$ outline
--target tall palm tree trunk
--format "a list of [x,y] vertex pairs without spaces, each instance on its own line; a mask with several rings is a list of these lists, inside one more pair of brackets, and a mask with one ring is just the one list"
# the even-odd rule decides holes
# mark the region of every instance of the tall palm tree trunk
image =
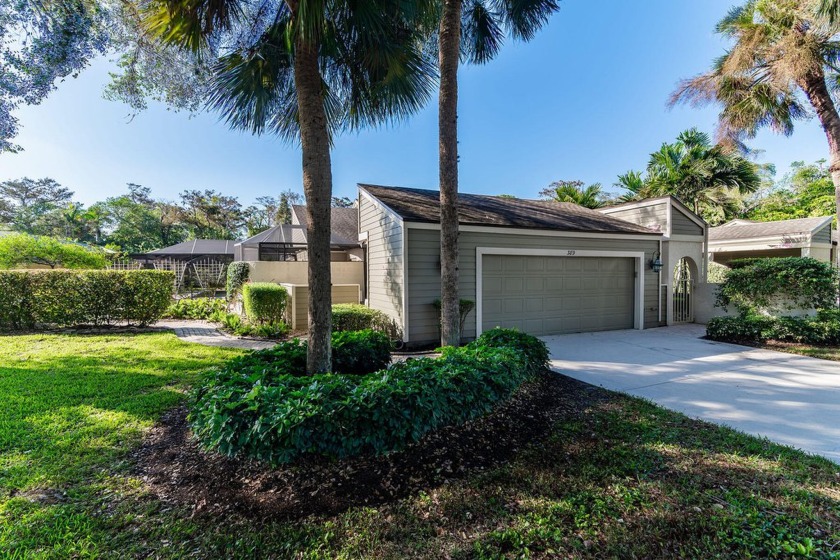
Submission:
[[319,66],[318,46],[299,38],[295,47],[294,67],[300,128],[304,193],[306,198],[309,297],[307,372],[311,374],[329,372],[331,368],[331,283],[330,248],[331,216],[330,212],[332,185],[329,129],[323,103],[322,79]]
[[799,84],[815,111],[827,138],[829,149],[829,169],[835,190],[835,211],[839,227],[840,225],[840,117],[829,92],[822,69],[817,69],[805,75]]
[[457,124],[458,89],[457,77],[460,53],[461,0],[445,0],[440,26],[439,43],[440,82],[439,97],[439,164],[441,229],[441,346],[457,346],[460,342],[460,325],[458,284],[459,280],[458,213],[458,147]]

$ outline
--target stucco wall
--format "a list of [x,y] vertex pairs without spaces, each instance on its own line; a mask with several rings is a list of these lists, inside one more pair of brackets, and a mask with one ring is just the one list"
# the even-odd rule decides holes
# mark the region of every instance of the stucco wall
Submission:
[[[285,284],[308,285],[308,262],[304,261],[273,262],[267,261],[248,261],[250,272],[249,277],[250,281],[259,282],[272,282]],[[331,284],[358,284],[364,291],[364,262],[331,262]]]

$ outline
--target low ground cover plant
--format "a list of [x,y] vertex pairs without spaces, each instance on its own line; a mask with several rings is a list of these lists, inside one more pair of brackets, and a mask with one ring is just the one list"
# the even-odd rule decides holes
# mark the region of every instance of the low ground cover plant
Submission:
[[840,345],[840,309],[820,310],[815,317],[773,317],[752,315],[712,318],[707,325],[707,335],[710,339],[729,342],[764,342],[772,340],[776,341],[818,345]]
[[121,323],[144,326],[152,323],[161,318],[172,300],[174,277],[171,272],[148,270],[116,271],[111,270],[43,270],[39,271],[0,271],[0,330],[28,330],[47,327],[68,327],[86,325],[100,326]]
[[282,338],[288,334],[290,330],[288,324],[283,321],[271,322],[267,322],[260,324],[253,324],[247,319],[236,313],[230,313],[224,310],[218,310],[209,315],[208,320],[218,324],[221,329],[231,334],[238,336],[254,336],[263,338],[276,339]]
[[487,332],[465,347],[443,349],[441,357],[409,360],[367,375],[325,374],[310,376],[296,374],[305,370],[305,347],[303,342],[287,343],[267,351],[257,352],[233,360],[225,367],[208,373],[192,395],[190,419],[194,432],[204,445],[230,456],[244,455],[277,465],[308,455],[343,457],[367,453],[380,454],[400,449],[441,427],[460,424],[489,412],[499,402],[510,396],[525,381],[545,369],[548,357],[546,346],[537,339],[519,332],[499,329]]
[[198,298],[186,298],[180,299],[174,302],[168,307],[163,316],[164,318],[173,319],[182,319],[209,320],[216,312],[224,312],[227,308],[227,304],[225,300],[217,298],[200,297]]
[[399,340],[402,335],[399,328],[393,319],[381,311],[370,308],[360,304],[334,304],[332,308],[332,315],[333,331],[356,331],[369,329],[382,332],[389,336],[393,340]]

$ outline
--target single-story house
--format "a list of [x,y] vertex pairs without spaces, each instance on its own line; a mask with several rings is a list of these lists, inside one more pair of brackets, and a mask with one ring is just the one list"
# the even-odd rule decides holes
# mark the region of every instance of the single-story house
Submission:
[[758,257],[777,257],[806,256],[827,262],[835,262],[835,254],[836,240],[833,242],[832,228],[833,216],[827,216],[766,222],[757,222],[739,219],[709,229],[709,258],[713,261],[725,265],[736,259]]
[[[708,224],[674,196],[664,196],[610,206],[598,209],[602,213],[643,226],[662,234],[662,247],[660,257],[663,272],[660,285],[661,309],[664,325],[695,321],[697,305],[705,302],[697,299],[698,289],[702,291],[707,279]],[[713,299],[710,294],[704,298],[709,305]]]
[[[696,244],[690,247],[696,279],[706,233],[705,223],[671,197],[661,200],[666,216],[656,227],[614,215],[620,210],[595,211],[572,204],[460,193],[459,198],[460,244],[460,297],[476,302],[475,312],[467,316],[463,336],[468,339],[497,326],[518,328],[537,335],[654,327],[667,323],[667,293],[663,294],[673,270],[663,268],[663,255],[672,262],[680,254],[663,246],[684,242]],[[439,315],[433,303],[440,297],[440,212],[438,191],[361,184],[359,188],[359,237],[365,252],[367,304],[388,314],[402,327],[404,341],[410,345],[434,344],[439,338]],[[683,224],[691,231],[681,232]]]
[[176,244],[171,246],[146,252],[146,253],[130,255],[133,259],[147,263],[169,259],[181,261],[188,261],[201,258],[213,258],[226,263],[231,262],[234,258],[234,248],[237,241],[233,240],[203,239],[196,239]]

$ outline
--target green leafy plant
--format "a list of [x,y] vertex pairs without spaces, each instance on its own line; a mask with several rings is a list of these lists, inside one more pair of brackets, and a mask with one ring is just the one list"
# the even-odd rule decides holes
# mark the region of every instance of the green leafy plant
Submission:
[[218,312],[224,312],[226,309],[226,301],[218,298],[183,298],[174,302],[168,307],[163,316],[164,318],[175,319],[189,319],[208,320]]
[[250,272],[250,268],[248,262],[238,261],[233,261],[228,266],[226,276],[226,289],[227,299],[233,301],[241,291],[243,286],[248,280]]
[[209,321],[219,324],[221,329],[237,336],[253,336],[272,339],[278,339],[287,335],[290,329],[288,325],[283,321],[275,322],[268,322],[260,324],[252,324],[237,314],[233,313],[229,313],[223,310],[216,310],[207,317]]
[[243,287],[243,304],[246,315],[251,322],[260,324],[269,323],[278,323],[283,321],[285,313],[287,300],[287,290],[278,284],[265,282],[247,283]]
[[346,374],[357,374],[362,375],[385,369],[391,361],[391,342],[386,334],[368,329],[360,331],[341,331],[333,333],[332,338],[333,367],[334,371]]
[[720,317],[711,319],[707,325],[707,335],[710,339],[728,342],[761,343],[769,340],[818,345],[833,345],[840,344],[840,311],[833,309],[819,312],[816,317],[771,317],[755,315],[745,315],[734,317]]
[[443,349],[441,357],[410,360],[367,375],[320,374],[311,376],[294,375],[305,370],[305,343],[291,340],[274,348],[234,359],[221,368],[207,373],[191,397],[190,420],[196,435],[204,445],[230,456],[244,455],[274,464],[286,463],[309,454],[339,457],[368,453],[380,454],[400,449],[441,427],[460,424],[489,412],[501,401],[507,398],[525,381],[546,367],[547,349],[538,339],[510,331],[495,330],[486,333],[467,346]]
[[145,270],[123,271],[93,270],[43,270],[39,271],[0,271],[0,329],[11,330],[88,325],[105,325],[117,323],[148,325],[161,318],[172,299],[174,277],[171,272]]
[[830,264],[806,257],[752,259],[734,262],[718,292],[716,305],[725,309],[730,305],[734,305],[742,314],[753,313],[763,308],[783,306],[787,310],[793,309],[828,308],[834,306],[837,300],[838,280],[836,272]]
[[0,237],[0,269],[25,268],[35,266],[47,267],[53,269],[57,268],[78,269],[104,269],[108,262],[102,249],[83,245],[46,236],[36,236],[20,233],[7,234]]
[[396,322],[383,312],[358,304],[334,304],[332,308],[332,319],[333,331],[356,331],[369,329],[385,333],[393,340],[398,340],[403,336]]

